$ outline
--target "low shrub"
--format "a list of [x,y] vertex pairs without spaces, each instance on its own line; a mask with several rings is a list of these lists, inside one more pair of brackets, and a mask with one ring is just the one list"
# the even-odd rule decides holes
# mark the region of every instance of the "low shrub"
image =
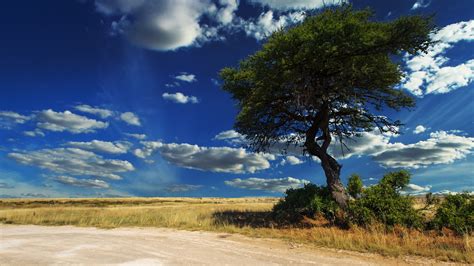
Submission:
[[362,181],[359,175],[355,174],[352,174],[348,181],[347,190],[349,194],[350,195],[354,198],[358,198],[361,194],[362,193],[363,185]]
[[452,230],[461,235],[467,234],[471,234],[474,230],[474,195],[470,195],[468,192],[452,195],[447,195],[437,209],[434,217],[430,224],[433,228],[440,230],[444,227]]
[[328,187],[318,186],[314,184],[308,183],[303,188],[289,189],[285,192],[285,197],[278,202],[273,208],[273,212],[277,219],[292,222],[299,222],[304,216],[314,218],[318,215],[321,215],[333,223],[336,219],[336,215],[339,209],[337,203],[332,199]]
[[413,197],[401,195],[400,191],[409,183],[410,175],[407,171],[400,171],[387,173],[378,184],[364,189],[359,198],[350,202],[347,211],[347,222],[350,224],[356,224],[360,226],[366,226],[376,222],[389,226],[399,225],[411,228],[423,228],[423,218],[419,211],[415,210],[413,206]]

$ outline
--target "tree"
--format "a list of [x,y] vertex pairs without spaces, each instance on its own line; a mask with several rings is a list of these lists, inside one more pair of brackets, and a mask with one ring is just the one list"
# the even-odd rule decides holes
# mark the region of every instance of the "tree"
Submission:
[[359,175],[355,174],[352,174],[349,179],[348,182],[347,188],[349,195],[350,195],[354,198],[358,198],[361,193],[362,193],[363,185],[362,181]]
[[319,158],[327,179],[327,184],[332,196],[343,209],[347,207],[348,196],[340,179],[341,166],[328,150],[333,138],[339,141],[342,149],[346,140],[358,136],[361,132],[370,131],[376,128],[382,132],[398,133],[399,121],[393,121],[379,113],[386,107],[397,110],[414,106],[414,99],[397,87],[403,75],[401,68],[396,60],[404,53],[415,54],[419,52],[426,52],[430,44],[429,34],[434,28],[431,18],[419,16],[402,17],[390,22],[378,22],[373,20],[373,13],[369,10],[354,10],[349,4],[338,8],[328,9],[315,16],[309,17],[299,25],[292,28],[279,30],[271,35],[261,49],[241,62],[238,67],[222,69],[220,73],[223,83],[223,89],[229,92],[238,103],[239,112],[234,128],[247,137],[249,147],[256,151],[266,151],[283,143],[302,147],[303,153]]

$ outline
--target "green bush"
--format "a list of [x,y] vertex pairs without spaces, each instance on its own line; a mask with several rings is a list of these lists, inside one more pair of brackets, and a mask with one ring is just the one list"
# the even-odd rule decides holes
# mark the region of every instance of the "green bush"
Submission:
[[288,189],[285,193],[285,197],[278,202],[273,208],[273,212],[277,219],[295,222],[299,221],[304,216],[314,218],[318,215],[322,215],[331,222],[335,221],[337,210],[338,212],[338,204],[333,200],[327,187],[319,186],[309,183],[302,188]]
[[347,223],[366,226],[374,222],[378,222],[389,226],[400,225],[412,228],[423,228],[423,219],[419,211],[415,210],[413,206],[413,198],[409,196],[404,196],[400,194],[400,190],[408,184],[410,179],[410,175],[407,171],[390,172],[383,177],[379,184],[366,188],[362,193],[358,199],[350,202],[347,211]]
[[348,181],[347,191],[353,198],[357,198],[361,195],[362,191],[363,185],[362,181],[359,175],[355,174],[352,174]]
[[461,194],[451,195],[447,195],[444,200],[439,206],[437,210],[434,218],[431,223],[434,228],[440,230],[444,227],[448,228],[452,230],[461,235],[466,234],[472,234],[474,227],[474,195],[471,195],[466,192]]

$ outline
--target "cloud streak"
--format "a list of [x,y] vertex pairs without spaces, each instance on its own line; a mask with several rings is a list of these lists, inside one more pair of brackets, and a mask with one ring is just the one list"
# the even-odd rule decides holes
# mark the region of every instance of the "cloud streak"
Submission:
[[231,180],[225,181],[226,185],[238,188],[252,190],[262,190],[270,192],[283,192],[290,188],[295,188],[300,187],[309,182],[310,181],[302,179],[298,179],[291,177],[284,178],[267,179],[259,178],[254,178],[242,179],[238,178]]
[[185,143],[165,143],[158,141],[142,141],[143,148],[134,150],[134,154],[138,157],[143,158],[150,156],[156,151],[167,161],[181,167],[186,168],[204,171],[231,173],[253,173],[257,171],[270,168],[270,161],[275,159],[274,155],[259,153],[250,153],[241,148],[219,147],[202,147],[197,145],[193,145]]
[[129,162],[124,160],[106,159],[92,152],[76,148],[58,148],[54,149],[44,149],[31,151],[13,152],[8,154],[8,157],[21,164],[33,166],[52,171],[54,173],[78,176],[91,176],[101,178],[115,179],[116,180],[122,178],[117,174],[135,170],[134,166]]

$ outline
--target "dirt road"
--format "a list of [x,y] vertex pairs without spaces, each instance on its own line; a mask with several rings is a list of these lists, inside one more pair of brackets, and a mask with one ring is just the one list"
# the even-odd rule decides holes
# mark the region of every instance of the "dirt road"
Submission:
[[376,255],[368,255],[323,249],[307,248],[276,240],[247,238],[239,235],[233,235],[221,233],[193,232],[168,229],[144,228],[123,228],[107,230],[102,229],[65,226],[48,227],[27,225],[23,226],[9,225],[0,225],[0,265],[18,265],[75,264],[154,265],[198,264],[217,265],[277,265],[300,264],[335,265],[356,265],[405,264],[407,261],[384,258]]

